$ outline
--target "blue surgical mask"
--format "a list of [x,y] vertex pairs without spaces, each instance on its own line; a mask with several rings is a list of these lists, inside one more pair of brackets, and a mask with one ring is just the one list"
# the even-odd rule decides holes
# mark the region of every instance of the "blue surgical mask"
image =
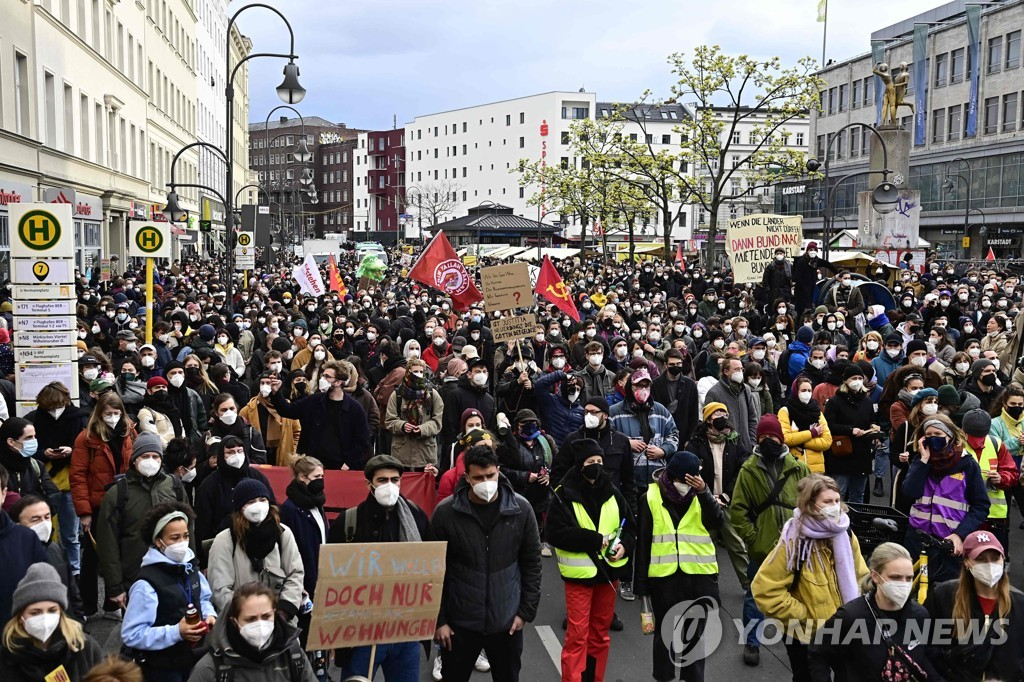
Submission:
[[949,440],[943,436],[930,436],[925,438],[926,444],[929,451],[933,453],[944,452],[947,448],[949,444]]
[[36,438],[32,438],[23,442],[21,453],[23,457],[27,458],[32,457],[36,454],[38,447],[38,442]]

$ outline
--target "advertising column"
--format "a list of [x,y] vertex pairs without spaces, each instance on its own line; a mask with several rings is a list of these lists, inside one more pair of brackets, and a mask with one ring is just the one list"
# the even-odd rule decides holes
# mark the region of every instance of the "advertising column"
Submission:
[[35,401],[40,389],[57,380],[69,389],[73,403],[79,399],[76,365],[76,328],[74,278],[75,263],[72,207],[67,204],[19,203],[9,205],[14,311],[15,384],[18,416],[22,416],[36,407]]

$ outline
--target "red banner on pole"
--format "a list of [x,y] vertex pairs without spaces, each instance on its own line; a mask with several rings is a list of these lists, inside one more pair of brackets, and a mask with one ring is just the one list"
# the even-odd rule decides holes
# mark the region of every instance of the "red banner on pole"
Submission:
[[[362,471],[350,471],[326,470],[324,478],[324,488],[327,501],[324,507],[331,519],[341,510],[356,506],[367,498],[369,492],[366,486],[366,479]],[[435,478],[427,473],[411,472],[402,475],[401,490],[402,496],[418,505],[428,516],[432,515],[436,502]],[[279,504],[287,499],[286,490],[293,477],[291,468],[265,465],[252,465],[260,471],[267,479]]]

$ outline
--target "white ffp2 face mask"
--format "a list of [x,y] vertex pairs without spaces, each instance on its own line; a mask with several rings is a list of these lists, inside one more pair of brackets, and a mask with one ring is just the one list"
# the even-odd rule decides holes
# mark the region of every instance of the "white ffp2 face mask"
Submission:
[[39,642],[46,643],[59,625],[60,621],[60,613],[44,613],[26,618],[22,621],[24,626],[25,631]]
[[1005,566],[1001,563],[976,563],[970,567],[970,572],[975,579],[989,587],[993,587],[999,582],[1003,575]]
[[913,587],[913,583],[883,581],[879,586],[879,590],[892,602],[899,608],[902,608],[909,598]]
[[388,482],[377,487],[373,490],[375,499],[378,503],[387,508],[393,507],[397,502],[400,495],[400,490],[398,485]]
[[498,481],[483,481],[472,485],[473,492],[481,499],[488,503],[492,502],[496,498],[498,491]]
[[270,641],[274,631],[275,626],[273,621],[267,621],[261,620],[243,625],[239,629],[241,636],[251,645],[258,649],[263,649]]
[[262,502],[254,502],[246,506],[243,510],[243,516],[249,521],[254,524],[260,524],[266,519],[269,512],[269,502],[264,501]]

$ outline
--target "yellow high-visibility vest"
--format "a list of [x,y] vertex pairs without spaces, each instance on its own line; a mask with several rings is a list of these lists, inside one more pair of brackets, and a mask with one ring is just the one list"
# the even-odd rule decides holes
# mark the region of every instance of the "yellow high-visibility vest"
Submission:
[[[990,471],[998,471],[998,448],[1002,443],[992,436],[986,436],[984,448],[979,458],[968,443],[965,448],[967,452],[975,457],[979,464],[983,478]],[[991,505],[988,518],[993,519],[1004,519],[1008,517],[1008,507],[1005,492],[988,484],[986,479],[986,486]]]
[[673,526],[671,516],[663,504],[659,485],[653,483],[647,490],[647,500],[653,519],[653,527],[650,563],[648,570],[649,577],[667,577],[679,570],[688,574],[710,575],[718,573],[716,550],[709,533],[702,521],[699,501],[694,499],[677,526]]
[[[597,568],[591,556],[584,552],[571,552],[555,547],[555,553],[559,570],[563,578],[572,579],[587,579],[594,578],[597,574]],[[599,532],[610,542],[618,530],[622,518],[615,496],[611,495],[601,507],[599,522]],[[575,500],[572,504],[577,522],[581,528],[589,530],[598,530],[583,505]],[[622,559],[614,561],[609,559],[604,559],[610,567],[621,567],[629,561],[625,555]]]

